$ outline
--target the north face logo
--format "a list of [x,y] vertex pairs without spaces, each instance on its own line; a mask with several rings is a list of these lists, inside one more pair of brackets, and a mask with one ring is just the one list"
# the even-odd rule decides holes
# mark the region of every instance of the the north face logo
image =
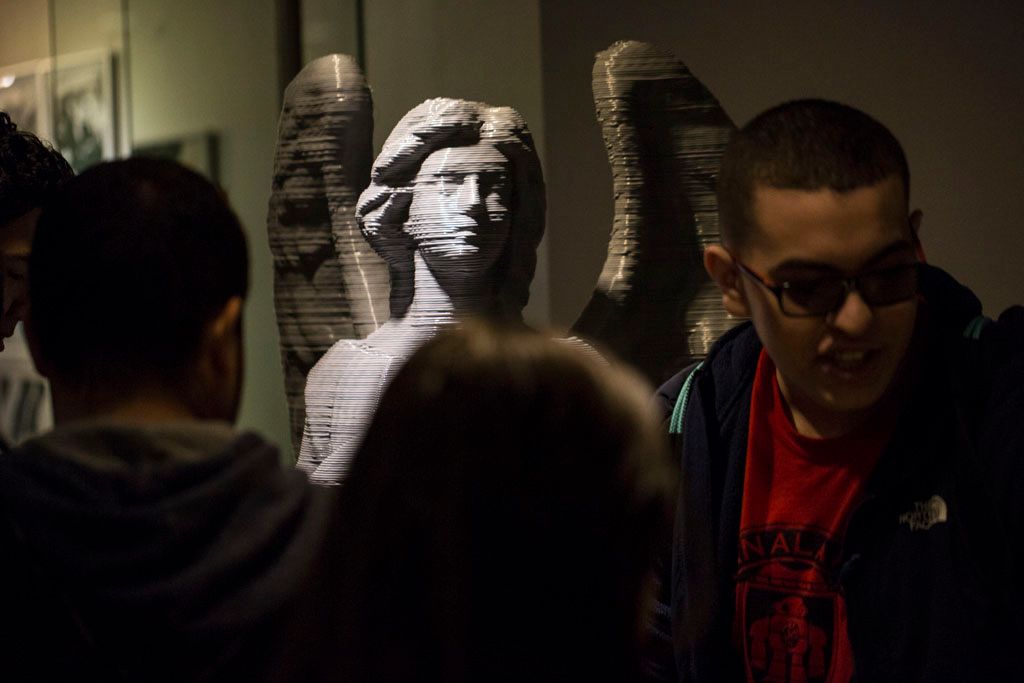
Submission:
[[927,530],[939,523],[946,522],[948,518],[947,513],[947,504],[941,496],[934,495],[926,501],[914,503],[914,509],[899,515],[899,523],[908,525],[911,531],[922,530]]

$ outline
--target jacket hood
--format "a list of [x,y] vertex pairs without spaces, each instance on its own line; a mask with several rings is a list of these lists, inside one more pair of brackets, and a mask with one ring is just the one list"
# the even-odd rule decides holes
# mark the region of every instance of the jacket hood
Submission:
[[975,294],[943,270],[935,266],[925,265],[921,269],[919,287],[924,300],[925,308],[932,331],[953,332],[955,337],[962,335],[966,327],[973,319],[982,314],[982,304]]
[[39,575],[69,602],[98,637],[129,638],[132,622],[161,623],[174,632],[192,632],[199,639],[222,632],[231,633],[273,611],[286,602],[308,572],[325,527],[317,513],[325,507],[301,473],[281,465],[277,449],[253,434],[239,434],[223,423],[186,423],[145,427],[82,422],[64,427],[28,442],[0,459],[0,500],[23,552]]

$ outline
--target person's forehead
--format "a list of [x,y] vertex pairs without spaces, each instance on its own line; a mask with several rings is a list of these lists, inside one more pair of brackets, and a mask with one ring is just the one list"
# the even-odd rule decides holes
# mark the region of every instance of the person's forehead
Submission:
[[419,176],[446,174],[464,174],[484,172],[499,172],[507,170],[508,161],[499,151],[489,144],[476,144],[478,145],[445,148],[434,152],[425,160],[419,172]]
[[41,212],[41,208],[34,208],[6,223],[0,226],[0,255],[25,255],[30,251],[33,234]]
[[900,239],[910,240],[906,199],[900,179],[894,175],[876,184],[839,192],[827,188],[808,190],[757,185],[752,194],[752,223],[748,251],[768,259],[795,258],[843,267],[854,267],[858,260],[868,258],[881,249]]
[[839,191],[826,187],[810,189],[779,187],[764,183],[756,183],[751,194],[754,214],[764,210],[783,211],[796,215],[810,213],[842,211],[846,212],[871,211],[904,212],[906,207],[906,198],[901,179],[896,175],[891,175],[877,182],[844,191]]

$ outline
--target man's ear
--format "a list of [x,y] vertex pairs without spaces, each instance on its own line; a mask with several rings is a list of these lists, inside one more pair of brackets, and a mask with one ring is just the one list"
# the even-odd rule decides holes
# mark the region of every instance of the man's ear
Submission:
[[229,299],[211,321],[206,326],[201,346],[202,352],[213,371],[218,374],[235,371],[237,362],[237,345],[241,345],[240,324],[243,302],[241,297],[236,296]]
[[186,390],[193,413],[199,418],[233,421],[237,414],[243,369],[241,323],[242,297],[231,297],[205,327],[191,376]]
[[723,306],[728,313],[738,317],[749,317],[749,308],[739,280],[739,272],[729,251],[721,244],[708,245],[704,252],[704,265],[707,272],[722,293],[722,300]]
[[207,336],[218,338],[227,335],[234,334],[237,330],[241,315],[243,304],[242,298],[238,296],[233,296],[224,305],[218,314],[207,324]]
[[923,213],[920,209],[916,209],[909,215],[909,220],[911,236],[917,257],[922,262],[926,262],[926,255],[920,237],[920,229],[923,217]]

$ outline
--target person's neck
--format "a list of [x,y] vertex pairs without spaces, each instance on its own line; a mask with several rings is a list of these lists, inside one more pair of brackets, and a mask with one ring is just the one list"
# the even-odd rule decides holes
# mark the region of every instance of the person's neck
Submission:
[[53,399],[54,421],[58,425],[68,422],[90,419],[101,419],[114,422],[138,424],[151,424],[195,420],[198,416],[184,403],[174,398],[160,395],[139,395],[116,401],[99,401],[76,397],[60,397],[56,391]]
[[801,401],[800,398],[788,395],[780,377],[780,390],[785,404],[786,412],[797,433],[803,436],[824,439],[837,438],[851,434],[868,422],[874,411],[870,409],[862,411],[829,411],[813,404],[809,401]]
[[797,433],[803,436],[822,439],[829,439],[847,436],[862,430],[866,425],[883,426],[894,421],[900,399],[904,395],[900,375],[894,378],[893,385],[876,404],[862,410],[850,411],[842,411],[830,410],[794,392],[788,390],[784,379],[778,372],[776,376],[786,412]]
[[482,313],[490,303],[481,292],[484,287],[472,285],[446,288],[441,285],[418,251],[414,255],[414,289],[413,298],[406,313],[402,318],[403,322],[414,325],[443,325]]

